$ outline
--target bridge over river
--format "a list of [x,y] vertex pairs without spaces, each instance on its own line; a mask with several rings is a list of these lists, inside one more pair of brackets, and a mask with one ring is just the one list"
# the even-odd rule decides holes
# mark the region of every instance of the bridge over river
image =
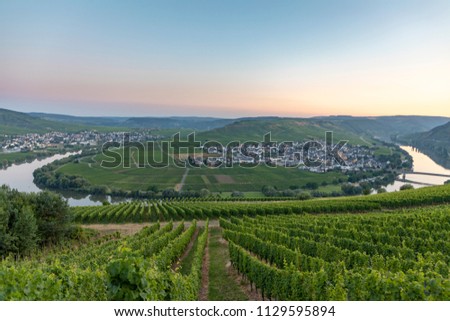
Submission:
[[412,172],[405,172],[404,175],[407,174],[409,174],[424,175],[431,176],[446,177],[450,178],[450,175],[446,174],[431,173],[425,172],[418,172],[414,171]]
[[450,178],[450,175],[448,174],[433,173],[429,172],[423,172],[409,171],[407,172],[403,172],[402,177],[403,178],[398,177],[395,181],[407,183],[418,184],[426,186],[431,186],[438,185],[435,183],[423,182],[415,181],[417,180],[412,180],[407,178],[407,175],[417,175],[430,176],[439,177]]

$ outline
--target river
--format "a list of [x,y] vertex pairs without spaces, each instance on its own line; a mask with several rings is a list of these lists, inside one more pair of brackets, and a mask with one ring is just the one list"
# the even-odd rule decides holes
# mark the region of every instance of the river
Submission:
[[[22,192],[38,192],[42,190],[33,183],[33,171],[56,160],[76,154],[77,153],[67,153],[65,154],[59,154],[43,159],[37,159],[31,162],[19,164],[14,164],[6,169],[0,170],[0,185],[6,184],[12,188]],[[63,192],[63,196],[71,206],[94,205],[102,205],[101,199],[95,199],[93,196],[79,195],[75,193],[70,193]]]
[[[63,155],[56,155],[43,159],[33,161],[28,163],[14,164],[6,169],[0,170],[0,185],[5,184],[22,192],[38,192],[42,190],[33,183],[33,173],[36,169],[55,161],[76,153],[67,153]],[[437,174],[450,175],[450,171],[439,165],[426,155],[413,149],[412,147],[406,146],[399,146],[413,157],[414,171],[419,172],[432,173]],[[62,191],[61,193],[71,206],[96,205],[101,205],[105,197],[99,197],[82,195],[75,193]],[[450,179],[450,177],[444,177],[416,174],[406,174],[406,179],[411,181],[435,185],[441,185],[446,181]],[[385,187],[388,192],[398,191],[405,182],[397,181]],[[429,185],[417,184],[411,184],[416,188],[424,187]],[[115,202],[109,197],[105,199],[110,202]]]
[[[443,167],[435,162],[428,156],[416,150],[409,146],[400,146],[400,148],[407,152],[412,157],[413,161],[413,168],[414,172],[434,173],[435,174],[450,175],[450,170]],[[442,185],[445,181],[450,180],[450,177],[443,177],[409,173],[405,175],[406,180],[412,181],[424,184],[411,183],[415,188],[419,188],[431,185]],[[386,190],[390,192],[399,190],[401,186],[405,184],[405,182],[396,181],[392,184],[386,186]]]

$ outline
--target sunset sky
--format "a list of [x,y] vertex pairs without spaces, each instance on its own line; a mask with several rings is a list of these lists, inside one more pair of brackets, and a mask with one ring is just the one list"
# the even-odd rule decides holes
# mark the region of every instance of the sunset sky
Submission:
[[0,0],[0,107],[21,111],[38,111],[79,115],[154,116],[207,116],[230,117],[269,115],[287,116],[346,115],[383,115],[406,114],[450,116],[450,0],[414,0],[311,0],[307,1],[267,0],[199,0],[123,1],[101,0],[46,1]]

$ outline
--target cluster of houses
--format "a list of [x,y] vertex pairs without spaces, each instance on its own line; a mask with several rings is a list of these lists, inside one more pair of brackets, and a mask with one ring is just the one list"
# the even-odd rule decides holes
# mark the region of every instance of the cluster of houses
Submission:
[[235,146],[203,146],[203,152],[189,158],[189,162],[193,165],[200,166],[203,164],[213,167],[219,166],[223,164],[229,165],[236,164],[247,166],[255,166],[261,164],[265,164],[269,166],[286,167],[295,167],[313,172],[324,172],[331,169],[338,169],[344,171],[352,170],[357,171],[367,169],[381,169],[387,165],[375,159],[374,153],[370,148],[363,146],[354,146],[346,145],[339,149],[340,162],[332,155],[326,151],[325,142],[319,141],[315,141],[312,145],[311,142],[294,142],[288,145],[282,145],[266,146],[262,144],[242,144]]
[[[294,167],[315,172],[324,172],[331,169],[340,169],[344,171],[352,170],[375,169],[383,168],[387,165],[376,160],[372,150],[367,147],[346,145],[339,149],[340,162],[326,152],[324,141],[316,141],[312,142],[293,142],[288,144],[270,145],[262,143],[242,144],[236,144],[231,146],[211,145],[207,143],[201,147],[201,153],[189,156],[188,160],[192,165],[217,167],[225,164],[229,166],[236,164],[247,166],[252,166],[263,164],[271,166]],[[5,137],[1,144],[1,151],[6,153],[39,150],[54,148],[60,149],[67,146],[77,146],[82,147],[97,146],[106,142],[117,142],[121,143],[125,140],[132,142],[139,142],[160,140],[164,137],[145,130],[129,133],[115,132],[100,133],[95,131],[86,131],[75,133],[54,132],[42,134],[30,134]]]
[[62,133],[49,133],[45,134],[31,134],[19,135],[5,138],[2,143],[2,152],[23,152],[28,151],[39,150],[49,148],[55,148],[59,147],[59,143],[56,143],[58,140],[53,138],[62,136]]
[[[20,152],[49,149],[61,149],[68,146],[77,146],[81,147],[96,146],[104,142],[116,141],[117,142],[122,142],[124,138],[124,132],[111,132],[101,133],[94,131],[83,131],[76,133],[53,132],[42,134],[31,133],[23,135],[4,136],[1,142],[1,152],[5,153]],[[129,134],[130,141],[140,141],[161,139],[163,136],[151,134],[149,131],[141,131],[139,132],[134,132]]]
[[96,146],[98,139],[98,133],[92,132],[71,133],[55,132],[49,132],[51,133],[39,134],[31,133],[23,135],[16,135],[7,137],[3,140],[1,148],[3,152],[7,153],[10,152],[22,152],[49,149],[61,149],[68,145],[76,146]]

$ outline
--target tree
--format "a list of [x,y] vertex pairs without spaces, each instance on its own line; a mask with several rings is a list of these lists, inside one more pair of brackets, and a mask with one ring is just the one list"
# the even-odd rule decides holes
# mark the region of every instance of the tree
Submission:
[[91,194],[96,195],[107,195],[111,193],[111,191],[109,187],[105,185],[95,185],[97,186],[92,186],[89,190]]
[[238,198],[244,197],[244,193],[239,191],[234,191],[231,193],[231,197]]
[[13,234],[15,237],[14,243],[17,250],[20,254],[25,255],[29,254],[33,250],[37,247],[38,237],[38,228],[35,216],[30,206],[25,206],[19,211],[13,226]]
[[346,195],[358,195],[362,193],[362,189],[361,187],[356,185],[357,186],[350,184],[342,184],[341,187],[342,192]]
[[264,185],[262,188],[262,192],[265,196],[272,197],[277,195],[278,193],[278,191],[272,186]]
[[211,195],[209,194],[211,194],[209,190],[205,188],[204,188],[200,190],[200,197],[205,198],[209,196]]
[[282,196],[287,197],[294,197],[296,195],[296,191],[289,189],[285,190],[284,190],[281,192]]
[[155,185],[150,185],[147,189],[147,191],[151,191],[155,193],[158,193],[159,191],[157,186]]
[[20,256],[29,254],[40,245],[56,243],[65,238],[70,236],[71,226],[68,204],[59,195],[49,192],[43,192],[36,194],[29,194],[21,193],[16,190],[13,190],[3,185],[0,189],[0,256],[11,253]]
[[410,184],[405,184],[401,186],[400,189],[401,191],[406,190],[410,190],[414,189],[414,186]]
[[162,194],[163,198],[172,198],[178,196],[178,192],[177,192],[173,189],[166,189],[164,190],[163,190]]
[[304,200],[311,199],[311,194],[307,192],[300,192],[297,196],[298,199],[300,200]]
[[378,189],[377,192],[379,194],[385,193],[388,191],[384,188],[382,187]]
[[8,227],[9,219],[9,214],[4,208],[0,207],[0,255],[4,255],[13,250],[14,238],[11,234],[11,233]]
[[44,191],[33,196],[32,203],[32,207],[36,216],[38,227],[38,233],[41,242],[45,244],[52,243],[58,243],[59,241],[67,236],[70,230],[70,221],[71,223],[69,208],[67,202],[61,198],[62,197],[52,192]]
[[305,186],[307,189],[316,190],[318,189],[319,185],[317,182],[309,182],[305,184]]

